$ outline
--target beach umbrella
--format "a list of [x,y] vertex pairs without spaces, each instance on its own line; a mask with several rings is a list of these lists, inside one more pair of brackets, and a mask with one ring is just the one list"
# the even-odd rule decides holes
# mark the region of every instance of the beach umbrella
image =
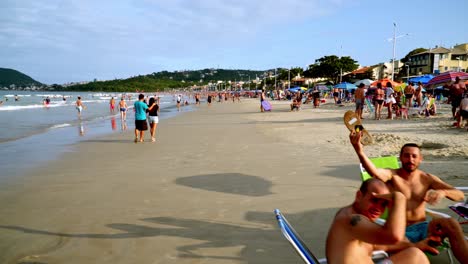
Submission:
[[401,84],[394,86],[394,91],[398,92],[402,92],[407,86],[409,84],[405,83],[401,83]]
[[366,86],[370,86],[372,82],[373,84],[374,80],[368,79],[362,79],[364,80],[360,80],[354,83],[354,85],[358,86],[361,82],[362,83]]
[[288,91],[296,93],[297,92],[302,90],[301,87],[297,86],[298,87],[292,87],[288,89]]
[[426,85],[426,87],[432,86],[438,84],[442,84],[455,81],[456,77],[458,77],[462,80],[467,80],[468,78],[468,73],[462,72],[445,72],[441,74],[437,76],[436,76],[429,81]]
[[371,87],[377,87],[377,84],[380,83],[381,83],[383,88],[385,88],[388,82],[392,83],[392,87],[395,87],[401,85],[400,83],[393,81],[387,78],[379,80],[378,80],[372,83],[371,82]]
[[321,91],[328,91],[329,89],[326,85],[320,84],[321,85],[317,85],[314,87]]
[[334,88],[342,89],[346,89],[348,90],[353,89],[357,89],[357,86],[353,84],[347,82],[344,82],[340,83],[334,86]]
[[426,75],[418,76],[410,78],[409,77],[409,81],[415,83],[421,82],[423,84],[427,84],[433,77],[434,79],[434,76],[430,74]]

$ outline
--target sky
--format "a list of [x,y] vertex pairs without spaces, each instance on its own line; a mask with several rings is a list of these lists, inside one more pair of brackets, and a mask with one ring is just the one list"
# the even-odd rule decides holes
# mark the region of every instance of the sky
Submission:
[[18,70],[45,84],[100,80],[120,79],[162,71],[196,70],[210,68],[263,70],[279,67],[306,67],[326,55],[349,56],[364,67],[392,60],[393,55],[393,35],[396,30],[395,52],[398,60],[417,47],[432,48],[437,45],[447,47],[468,42],[466,11],[468,7],[468,0],[394,0],[390,1],[366,0],[135,0],[1,0],[0,5],[0,67]]

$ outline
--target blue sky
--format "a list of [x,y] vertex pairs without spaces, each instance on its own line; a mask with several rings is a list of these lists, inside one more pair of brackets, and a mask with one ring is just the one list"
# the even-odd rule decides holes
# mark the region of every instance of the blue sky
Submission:
[[468,42],[467,18],[468,1],[464,0],[395,0],[391,1],[359,0],[167,0],[1,0],[0,5],[0,67],[16,69],[29,75],[38,81],[49,84],[75,81],[102,80],[127,77],[161,71],[190,70],[214,68],[264,70],[276,67],[305,67],[324,55],[336,55],[351,56],[363,67],[392,59],[392,50],[393,22],[397,23],[397,36],[411,34],[396,40],[396,57],[401,58],[414,48],[441,45],[446,47]]

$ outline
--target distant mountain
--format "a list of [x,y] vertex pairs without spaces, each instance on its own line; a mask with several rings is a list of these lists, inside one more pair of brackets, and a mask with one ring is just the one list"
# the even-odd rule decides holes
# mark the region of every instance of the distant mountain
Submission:
[[267,74],[272,74],[272,72],[264,71],[240,70],[212,69],[204,69],[202,70],[191,70],[170,72],[166,71],[159,72],[146,75],[141,75],[125,79],[119,79],[104,81],[96,81],[83,84],[72,85],[64,87],[61,87],[65,90],[84,91],[92,91],[133,92],[137,90],[150,92],[151,91],[160,91],[166,89],[182,88],[208,84],[209,83],[216,83],[219,81],[225,82],[229,81],[234,82],[254,80],[258,77],[261,78]]
[[0,68],[0,87],[9,87],[10,85],[14,85],[17,87],[21,87],[34,86],[32,85],[38,86],[42,86],[43,84],[33,79],[27,75],[15,70],[6,68]]

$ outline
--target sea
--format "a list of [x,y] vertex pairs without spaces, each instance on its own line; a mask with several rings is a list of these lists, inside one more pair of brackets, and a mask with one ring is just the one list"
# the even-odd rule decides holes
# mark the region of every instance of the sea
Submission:
[[[38,91],[23,91],[1,90],[0,98],[3,102],[0,107],[0,181],[19,175],[30,169],[57,158],[63,153],[71,150],[76,143],[108,134],[121,133],[134,130],[134,120],[133,103],[137,100],[138,94],[134,93],[120,94],[122,93]],[[157,95],[160,99],[160,120],[173,117],[181,113],[194,110],[193,101],[187,96],[183,96],[183,103],[186,99],[190,104],[181,108],[180,112],[176,109],[175,95],[162,93],[155,94],[145,93],[149,97]],[[129,110],[125,121],[121,119],[118,104],[122,96],[132,98],[126,100]],[[79,118],[75,103],[79,95],[86,107]],[[113,96],[116,103],[115,113],[111,113],[109,103]],[[50,99],[49,105],[43,105],[46,98]],[[129,144],[134,139],[129,138]]]

